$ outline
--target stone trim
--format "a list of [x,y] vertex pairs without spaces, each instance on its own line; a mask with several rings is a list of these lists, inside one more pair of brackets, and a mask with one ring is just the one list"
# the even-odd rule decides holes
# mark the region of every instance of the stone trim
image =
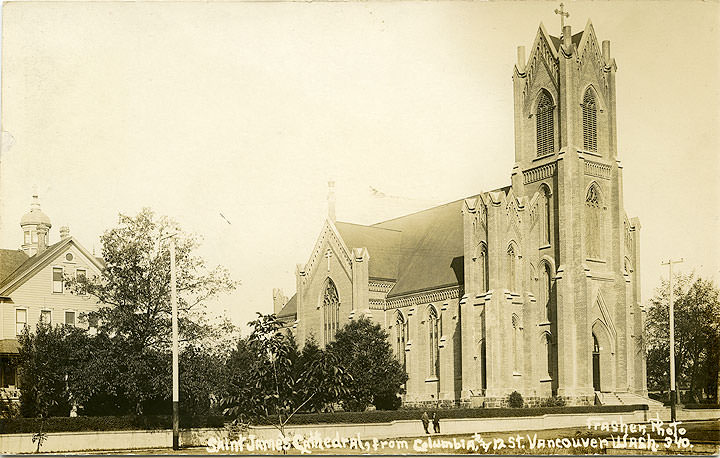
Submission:
[[443,301],[449,299],[456,299],[460,297],[460,286],[455,286],[447,288],[422,292],[396,298],[387,299],[387,309],[393,309],[423,303],[427,303]]
[[386,293],[390,291],[394,285],[394,282],[375,280],[369,280],[368,285],[369,291]]
[[547,178],[554,176],[556,167],[555,162],[543,165],[524,171],[523,172],[524,184],[532,183]]
[[383,299],[369,299],[369,308],[372,310],[385,310],[386,308],[386,301]]
[[603,179],[609,180],[611,177],[611,168],[609,165],[587,160],[585,162],[585,175],[597,177]]

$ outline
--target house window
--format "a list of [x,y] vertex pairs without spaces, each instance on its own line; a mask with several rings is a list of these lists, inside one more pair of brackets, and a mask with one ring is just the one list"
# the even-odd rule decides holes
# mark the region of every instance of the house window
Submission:
[[429,343],[430,349],[429,354],[430,376],[432,378],[437,378],[439,373],[439,328],[438,330],[439,322],[437,310],[432,306],[430,306],[428,316]]
[[63,267],[53,267],[53,278],[52,276],[53,283],[53,293],[62,293],[64,289],[63,278]]
[[20,336],[27,325],[27,309],[16,309],[16,335]]
[[537,107],[536,114],[537,153],[537,156],[541,156],[554,152],[554,107],[551,98],[547,92],[543,90],[540,94]]
[[339,299],[337,290],[332,280],[328,278],[326,284],[322,305],[324,326],[323,332],[324,342],[326,345],[332,341],[339,327]]
[[78,282],[78,294],[82,294],[82,295],[86,294],[85,282],[86,278],[86,270],[84,269],[76,269],[76,279]]
[[65,311],[65,324],[73,326],[75,326],[75,321],[76,315],[74,311]]
[[4,359],[0,359],[0,381],[3,388],[8,388],[12,386],[17,386],[17,378],[16,367],[15,362],[7,358],[2,358]]
[[51,324],[51,311],[49,310],[41,310],[40,315],[40,321],[45,324]]
[[583,139],[584,149],[588,151],[597,152],[597,127],[596,123],[597,107],[595,96],[592,89],[588,88],[585,93],[582,106],[583,122]]

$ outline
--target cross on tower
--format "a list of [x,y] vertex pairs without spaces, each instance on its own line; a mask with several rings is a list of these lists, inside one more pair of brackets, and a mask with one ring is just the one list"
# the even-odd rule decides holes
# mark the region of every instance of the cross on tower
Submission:
[[562,2],[559,9],[554,10],[555,14],[559,14],[561,19],[561,34],[564,29],[564,19],[565,17],[569,17],[569,12],[564,11],[564,5]]
[[330,259],[332,256],[332,252],[330,248],[328,248],[323,256],[327,258],[327,271],[330,272]]

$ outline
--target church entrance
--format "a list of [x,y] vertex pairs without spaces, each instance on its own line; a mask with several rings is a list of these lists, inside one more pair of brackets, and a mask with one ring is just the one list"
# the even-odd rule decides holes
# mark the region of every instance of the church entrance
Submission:
[[592,336],[593,338],[593,342],[592,365],[593,383],[594,391],[601,391],[600,386],[600,349],[599,344],[597,338],[593,332]]

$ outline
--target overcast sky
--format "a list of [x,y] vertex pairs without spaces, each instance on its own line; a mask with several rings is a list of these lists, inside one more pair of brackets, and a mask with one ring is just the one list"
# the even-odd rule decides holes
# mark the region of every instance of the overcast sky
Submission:
[[[553,2],[408,2],[103,3],[4,3],[3,8],[2,81],[2,129],[13,142],[0,161],[0,248],[17,248],[21,243],[20,218],[29,208],[33,185],[37,185],[43,210],[52,219],[51,242],[57,241],[59,226],[67,225],[85,247],[99,250],[99,234],[116,223],[118,212],[135,214],[145,205],[177,219],[183,227],[204,236],[203,254],[211,264],[224,264],[243,285],[211,306],[220,314],[225,309],[236,323],[246,323],[257,311],[270,312],[273,286],[295,293],[295,264],[306,262],[326,215],[327,179],[336,180],[338,220],[368,223],[508,185],[514,160],[512,74],[518,44],[530,47],[541,21],[553,36],[561,29]],[[652,296],[663,272],[661,258],[685,257],[680,269],[720,279],[720,189],[717,178],[720,171],[719,4],[715,2],[566,2],[574,34],[591,18],[599,40],[610,40],[617,66],[618,154],[623,164],[626,212],[641,219],[641,269],[644,302]],[[377,197],[371,187],[389,197]]]

